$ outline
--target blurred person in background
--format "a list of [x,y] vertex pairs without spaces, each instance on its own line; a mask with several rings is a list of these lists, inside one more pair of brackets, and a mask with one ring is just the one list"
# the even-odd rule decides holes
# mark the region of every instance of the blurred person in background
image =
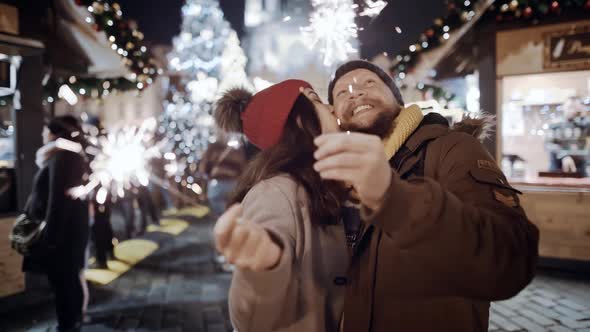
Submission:
[[237,179],[242,172],[246,164],[246,155],[243,142],[234,134],[219,133],[215,142],[210,144],[204,154],[199,165],[199,173],[206,175],[208,180],[206,189],[209,205],[215,217],[221,215],[226,208],[229,198],[235,187]]
[[[114,259],[114,247],[113,242],[114,236],[111,221],[111,212],[112,206],[111,195],[107,195],[106,200],[102,203],[98,203],[96,199],[96,191],[90,200],[91,216],[92,216],[91,229],[92,241],[94,242],[95,254],[95,267],[101,269],[108,269],[107,261],[109,256]],[[91,137],[106,137],[106,131],[103,127],[98,117],[91,117],[86,121],[87,131]]]
[[571,173],[578,177],[588,177],[587,168],[589,164],[590,156],[589,145],[590,139],[590,105],[584,105],[580,99],[576,97],[572,97],[563,104],[564,116],[556,122],[549,126],[549,133],[546,137],[546,148],[549,153],[549,169],[551,172],[566,173]]
[[155,225],[160,225],[160,217],[159,212],[153,200],[152,195],[147,186],[139,186],[137,189],[137,193],[136,197],[137,201],[141,214],[141,226],[139,234],[141,235],[145,233],[147,229],[148,225],[148,218],[151,219],[151,223]]
[[[23,271],[43,273],[47,275],[54,294],[58,324],[57,331],[80,331],[84,298],[81,280],[81,272],[85,266],[86,254],[89,232],[88,201],[74,198],[67,192],[72,188],[84,185],[88,170],[88,164],[82,152],[84,143],[82,128],[77,118],[67,115],[53,118],[43,130],[44,145],[37,153],[37,163],[39,170],[35,177],[33,189],[26,211],[30,217],[46,221],[46,226],[39,241],[31,254],[24,257]],[[77,146],[81,151],[74,152]]]
[[156,197],[157,206],[159,211],[159,216],[164,211],[174,207],[171,196],[166,186],[172,186],[172,184],[168,176],[167,176],[165,167],[167,162],[165,158],[161,157],[156,158],[152,158],[149,163],[150,165],[151,174],[156,178],[157,178],[160,184],[153,183],[155,182],[151,180],[148,188]]

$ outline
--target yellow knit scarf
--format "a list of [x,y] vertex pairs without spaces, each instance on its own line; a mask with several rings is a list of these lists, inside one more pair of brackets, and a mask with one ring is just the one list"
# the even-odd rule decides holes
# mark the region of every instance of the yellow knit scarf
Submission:
[[394,156],[409,137],[418,127],[424,117],[419,106],[415,105],[410,106],[402,109],[400,113],[394,121],[395,126],[393,131],[390,136],[383,139],[386,157],[388,161]]

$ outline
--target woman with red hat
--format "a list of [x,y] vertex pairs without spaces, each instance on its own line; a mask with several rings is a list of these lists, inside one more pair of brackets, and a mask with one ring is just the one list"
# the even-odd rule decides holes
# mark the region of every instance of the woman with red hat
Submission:
[[345,194],[344,187],[335,182],[323,181],[313,168],[314,138],[325,132],[338,131],[337,121],[328,105],[323,105],[307,81],[288,80],[272,86],[254,95],[242,89],[229,90],[218,102],[215,116],[218,126],[227,131],[242,132],[260,151],[250,162],[240,178],[232,200],[235,204],[218,220],[214,231],[216,247],[236,268],[229,293],[229,310],[233,325],[239,332],[258,331],[337,331],[344,303],[346,276],[349,260],[344,229],[339,220],[340,206]]

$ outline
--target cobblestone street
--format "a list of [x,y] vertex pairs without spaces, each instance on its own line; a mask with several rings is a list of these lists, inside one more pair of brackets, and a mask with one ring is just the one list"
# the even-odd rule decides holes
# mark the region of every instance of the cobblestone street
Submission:
[[579,331],[590,332],[590,281],[570,280],[541,273],[529,286],[516,297],[507,301],[493,303],[490,315],[490,331],[529,331],[534,332],[541,331],[564,332]]
[[[231,331],[227,308],[227,291],[232,275],[217,271],[212,263],[213,252],[210,241],[212,222],[207,218],[200,219],[187,215],[177,217],[190,222],[189,227],[178,236],[156,232],[149,233],[143,237],[158,242],[159,248],[155,253],[136,265],[129,271],[106,286],[91,285],[91,302],[88,311],[94,322],[84,326],[83,331],[91,332],[108,331],[203,331],[212,332]],[[490,331],[523,331],[590,332],[590,283],[541,273],[531,285],[518,296],[508,301],[494,303],[491,310]],[[50,302],[38,307],[0,318],[0,332],[22,331],[52,331],[55,325],[55,316]]]

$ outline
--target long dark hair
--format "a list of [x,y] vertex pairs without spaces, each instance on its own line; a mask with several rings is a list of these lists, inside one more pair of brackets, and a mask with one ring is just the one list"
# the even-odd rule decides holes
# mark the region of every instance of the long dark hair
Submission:
[[322,224],[332,224],[336,223],[344,193],[343,187],[336,181],[323,181],[317,171],[313,169],[314,160],[313,155],[316,148],[313,141],[315,137],[321,134],[321,127],[313,105],[305,96],[299,95],[287,120],[281,138],[277,144],[265,150],[259,152],[248,164],[239,179],[230,204],[241,202],[251,188],[261,181],[283,173],[289,174],[300,185],[305,189],[309,197],[310,211],[312,222]]

